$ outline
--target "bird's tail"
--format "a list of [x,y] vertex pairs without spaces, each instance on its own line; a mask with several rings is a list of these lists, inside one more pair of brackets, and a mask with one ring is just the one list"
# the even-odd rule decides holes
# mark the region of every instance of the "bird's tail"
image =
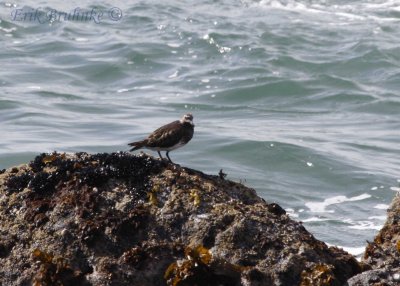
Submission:
[[130,151],[132,151],[137,150],[144,147],[146,144],[146,140],[142,140],[144,141],[139,141],[130,143],[127,145],[134,147],[129,150]]

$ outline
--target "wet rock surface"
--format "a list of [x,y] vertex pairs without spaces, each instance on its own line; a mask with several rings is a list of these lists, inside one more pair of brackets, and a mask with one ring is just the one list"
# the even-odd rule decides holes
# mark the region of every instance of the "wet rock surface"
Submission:
[[376,236],[373,242],[369,242],[366,248],[362,261],[371,269],[356,276],[349,280],[349,286],[365,286],[369,285],[380,286],[394,286],[400,285],[400,195],[397,194],[388,210],[387,219],[383,227]]
[[344,285],[348,279],[361,271],[359,263],[348,253],[317,240],[298,222],[292,221],[278,204],[269,204],[256,195],[255,191],[240,184],[227,180],[222,175],[210,176],[197,171],[161,161],[143,154],[134,156],[126,153],[98,154],[91,155],[84,153],[69,155],[55,153],[38,155],[30,164],[8,169],[0,175],[0,285],[253,285]]

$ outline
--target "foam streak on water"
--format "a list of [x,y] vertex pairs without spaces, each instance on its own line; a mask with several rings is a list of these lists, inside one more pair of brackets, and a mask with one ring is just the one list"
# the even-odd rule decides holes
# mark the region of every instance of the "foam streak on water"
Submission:
[[315,1],[311,0],[157,1],[100,1],[90,4],[73,1],[40,2],[40,9],[70,12],[77,8],[106,10],[115,7],[121,8],[123,17],[120,21],[84,22],[65,21],[44,23],[13,21],[11,15],[16,8],[39,8],[36,0],[0,2],[0,118],[1,122],[0,169],[31,160],[38,152],[61,151],[107,152],[128,149],[126,143],[140,138],[159,126],[180,117],[183,113],[192,112],[196,126],[195,137],[187,146],[170,154],[176,162],[214,174],[222,168],[229,178],[254,187],[267,201],[280,203],[295,219],[304,221],[304,225],[319,239],[357,251],[374,236],[381,225],[392,198],[399,191],[400,157],[400,99],[398,95],[400,88],[400,4],[396,0],[348,1],[335,0]]
[[322,202],[321,203],[315,202],[309,202],[305,204],[310,210],[312,212],[321,212],[319,213],[329,212],[333,213],[335,211],[333,210],[327,210],[326,208],[331,205],[344,203],[345,202],[351,202],[358,201],[366,199],[371,198],[371,195],[367,194],[361,194],[361,195],[354,197],[348,198],[345,196],[338,196],[326,199]]

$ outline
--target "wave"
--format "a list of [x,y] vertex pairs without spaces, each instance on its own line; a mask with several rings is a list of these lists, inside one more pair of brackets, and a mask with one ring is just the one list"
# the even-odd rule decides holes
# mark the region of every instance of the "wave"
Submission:
[[255,7],[269,9],[277,9],[290,11],[308,15],[319,15],[321,21],[330,21],[341,22],[345,20],[349,22],[366,21],[372,21],[370,20],[381,22],[394,21],[398,22],[399,18],[400,4],[395,0],[363,2],[353,0],[353,1],[330,0],[326,1],[300,0],[262,0],[258,1],[252,0],[242,0],[243,4],[248,7]]

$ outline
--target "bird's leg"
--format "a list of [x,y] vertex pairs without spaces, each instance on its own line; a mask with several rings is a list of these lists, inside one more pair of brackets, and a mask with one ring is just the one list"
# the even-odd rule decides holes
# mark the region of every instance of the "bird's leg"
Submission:
[[170,162],[173,163],[169,156],[169,151],[167,151],[166,154],[167,157]]
[[162,161],[164,159],[161,155],[160,151],[157,151]]

